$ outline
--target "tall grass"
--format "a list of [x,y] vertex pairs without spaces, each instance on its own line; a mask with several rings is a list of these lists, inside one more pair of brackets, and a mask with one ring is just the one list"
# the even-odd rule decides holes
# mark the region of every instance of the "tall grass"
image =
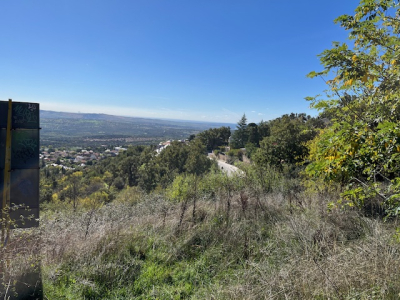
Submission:
[[[27,233],[40,251],[45,298],[50,299],[398,299],[400,295],[400,246],[396,220],[385,223],[377,219],[366,218],[356,211],[326,211],[327,203],[336,195],[306,193],[297,188],[299,184],[281,177],[270,184],[252,184],[247,177],[229,179],[237,183],[221,182],[219,189],[203,187],[196,197],[195,215],[191,212],[190,202],[183,216],[181,204],[169,201],[165,195],[144,195],[135,190],[127,191],[111,204],[89,211],[76,213],[60,212],[44,213],[40,227]],[[20,254],[25,257],[30,255],[28,251]],[[270,176],[265,172],[265,181]],[[209,184],[217,182],[215,177]]]

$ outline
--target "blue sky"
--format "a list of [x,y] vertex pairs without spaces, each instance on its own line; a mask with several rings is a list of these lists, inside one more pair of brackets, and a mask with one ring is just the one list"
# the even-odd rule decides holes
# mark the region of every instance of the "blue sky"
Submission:
[[341,14],[352,14],[359,1],[343,0],[330,1],[318,0],[259,1],[255,0],[240,1],[142,0],[20,0],[0,2],[0,100],[39,102],[42,109],[75,112],[105,113],[117,115],[236,123],[245,112],[250,123],[273,119],[285,113],[299,112],[313,113],[304,97],[319,94],[326,88],[321,79],[306,79],[307,72],[321,69],[316,55],[331,46],[332,41],[345,41],[347,33],[332,21]]

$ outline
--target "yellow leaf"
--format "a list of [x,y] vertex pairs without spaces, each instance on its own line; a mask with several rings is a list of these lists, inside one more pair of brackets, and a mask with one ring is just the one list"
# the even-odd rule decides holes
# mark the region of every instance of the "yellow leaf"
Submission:
[[353,79],[350,79],[346,81],[344,85],[347,86],[351,86],[353,82]]
[[364,82],[364,83],[368,81],[368,75],[367,74],[362,77],[362,82]]
[[396,62],[396,60],[392,60],[391,63],[391,65],[394,65]]
[[357,61],[357,56],[355,55],[354,54],[352,58],[353,62]]

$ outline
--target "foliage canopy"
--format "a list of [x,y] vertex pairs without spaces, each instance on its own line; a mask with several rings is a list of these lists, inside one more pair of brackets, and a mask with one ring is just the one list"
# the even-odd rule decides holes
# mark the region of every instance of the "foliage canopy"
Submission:
[[348,200],[349,205],[365,205],[364,200],[378,199],[385,207],[387,213],[397,213],[399,206],[399,192],[398,188],[400,155],[400,110],[399,105],[400,83],[400,14],[398,1],[386,0],[362,0],[353,15],[342,15],[334,21],[349,32],[350,43],[333,43],[333,48],[324,51],[319,56],[324,69],[320,72],[311,72],[308,77],[329,76],[326,99],[308,97],[313,107],[321,111],[323,115],[331,119],[332,125],[321,132],[310,146],[312,163],[307,168],[308,174],[317,177],[321,176],[330,181],[337,181],[348,186],[343,196]]

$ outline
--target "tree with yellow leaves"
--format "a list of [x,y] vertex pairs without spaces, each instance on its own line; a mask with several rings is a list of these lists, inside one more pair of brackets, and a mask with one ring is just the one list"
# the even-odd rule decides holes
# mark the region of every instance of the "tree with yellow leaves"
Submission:
[[399,1],[389,0],[362,0],[353,15],[343,15],[334,20],[349,32],[349,43],[342,43],[335,42],[332,49],[325,50],[319,56],[324,69],[320,72],[310,72],[309,77],[321,76],[327,82],[326,98],[308,97],[312,106],[331,119],[331,126],[325,129],[321,133],[310,145],[310,159],[312,163],[307,168],[308,174],[315,177],[322,177],[329,181],[337,181],[346,187],[343,197],[350,206],[356,205],[363,207],[372,202],[377,203],[384,214],[397,214],[400,210],[400,150],[400,20],[400,10]]

